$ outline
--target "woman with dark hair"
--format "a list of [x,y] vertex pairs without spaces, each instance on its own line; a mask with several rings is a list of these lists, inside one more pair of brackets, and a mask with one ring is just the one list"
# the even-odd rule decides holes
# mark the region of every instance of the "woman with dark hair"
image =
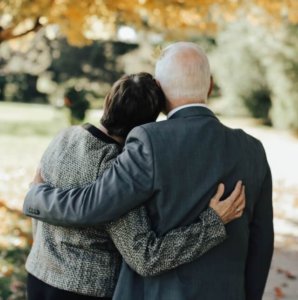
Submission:
[[[218,201],[224,192],[221,184],[209,207],[201,213],[197,223],[170,231],[165,236],[157,237],[151,227],[150,221],[145,207],[136,208],[122,218],[111,223],[94,227],[78,228],[66,228],[52,225],[39,221],[34,221],[34,242],[26,264],[28,275],[28,300],[111,299],[115,288],[120,268],[122,256],[134,270],[143,276],[155,275],[195,259],[224,240],[226,236],[224,224],[242,215],[233,208],[243,204],[245,196],[239,182],[227,201]],[[142,124],[155,121],[165,104],[165,99],[162,91],[152,76],[145,73],[124,76],[113,85],[105,100],[104,113],[98,128],[90,124],[74,126],[64,130],[54,138],[46,150],[41,160],[41,174],[44,181],[55,187],[69,188],[87,185],[92,182],[108,168],[120,152],[126,137],[131,129]]]

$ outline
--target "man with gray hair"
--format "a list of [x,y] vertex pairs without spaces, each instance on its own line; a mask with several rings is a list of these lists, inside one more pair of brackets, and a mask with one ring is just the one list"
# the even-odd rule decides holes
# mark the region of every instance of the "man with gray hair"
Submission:
[[155,77],[161,85],[164,92],[168,99],[169,111],[176,102],[180,104],[191,104],[199,102],[205,103],[211,90],[211,83],[212,81],[208,59],[204,53],[199,47],[192,43],[180,42],[165,48],[156,64],[155,73]]
[[63,225],[90,225],[116,219],[134,207],[145,203],[153,223],[153,228],[160,236],[175,227],[189,224],[195,221],[200,213],[207,205],[219,182],[224,182],[227,193],[231,191],[236,181],[241,178],[246,187],[246,210],[241,218],[227,225],[228,239],[199,259],[158,276],[145,278],[138,275],[124,263],[122,267],[117,287],[113,299],[130,300],[261,300],[269,270],[273,249],[273,234],[272,187],[270,170],[262,144],[241,130],[228,128],[221,123],[205,104],[212,88],[212,82],[208,60],[202,50],[192,43],[180,42],[171,45],[165,49],[156,65],[156,78],[160,83],[167,99],[166,111],[169,120],[139,126],[132,130],[127,139],[124,151],[116,160],[113,166],[92,184],[84,188],[67,190],[54,189],[46,185],[33,186],[26,198],[24,209],[25,213],[31,216],[51,223]]

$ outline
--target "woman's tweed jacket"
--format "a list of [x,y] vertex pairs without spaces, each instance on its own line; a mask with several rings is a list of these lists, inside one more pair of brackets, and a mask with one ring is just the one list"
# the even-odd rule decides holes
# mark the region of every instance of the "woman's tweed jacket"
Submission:
[[[150,222],[145,208],[141,207],[132,211],[117,221],[104,226],[81,228],[67,228],[34,221],[34,242],[26,264],[27,271],[36,277],[50,285],[61,289],[81,294],[100,297],[111,297],[114,291],[120,267],[122,255],[129,265],[143,276],[155,275],[193,260],[224,240],[226,236],[224,225],[212,209],[208,209],[202,213],[197,223],[187,227],[183,227],[170,231],[163,237],[156,237],[155,233],[150,229]],[[90,124],[82,126],[74,126],[63,131],[50,143],[41,160],[41,173],[45,181],[54,186],[67,188],[87,185],[103,173],[105,169],[110,167],[113,160],[121,150],[120,145]]]

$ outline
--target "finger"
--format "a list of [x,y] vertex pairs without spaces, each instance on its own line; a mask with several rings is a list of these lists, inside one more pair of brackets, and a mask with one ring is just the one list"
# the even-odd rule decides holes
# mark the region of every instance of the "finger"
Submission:
[[223,183],[220,183],[218,186],[216,194],[213,196],[212,200],[214,200],[219,201],[223,195],[224,193],[225,187]]
[[241,216],[243,214],[244,210],[243,208],[239,207],[235,209],[234,212],[234,216],[237,217]]
[[243,211],[239,211],[241,212],[238,212],[235,216],[236,219],[242,217],[243,213]]
[[238,181],[233,191],[232,192],[225,200],[229,200],[229,201],[233,202],[240,196],[242,185],[242,181],[240,181],[242,180]]
[[236,208],[235,213],[236,211],[235,216],[236,218],[241,217],[243,215],[245,207],[245,203],[242,203],[241,205]]
[[245,205],[243,202],[241,205],[237,206],[235,210],[236,212],[241,211],[243,211],[245,209]]
[[241,199],[242,199],[241,203],[242,203],[241,207],[243,207],[243,210],[245,208],[246,204],[245,187],[246,186],[243,186],[241,194]]
[[240,207],[244,206],[244,208],[246,203],[245,190],[245,186],[243,185],[241,189],[241,194],[236,199],[234,202],[235,207]]
[[243,212],[245,208],[245,206],[243,205],[239,207],[238,207],[236,211],[239,212]]
[[224,184],[220,183],[217,189],[217,192],[216,193],[211,200],[209,204],[210,207],[214,209],[217,213],[219,213],[218,211],[220,203],[220,199],[222,196],[224,192]]
[[239,208],[244,210],[244,209],[246,206],[246,202],[245,191],[245,187],[243,187],[241,195],[241,201],[239,205]]

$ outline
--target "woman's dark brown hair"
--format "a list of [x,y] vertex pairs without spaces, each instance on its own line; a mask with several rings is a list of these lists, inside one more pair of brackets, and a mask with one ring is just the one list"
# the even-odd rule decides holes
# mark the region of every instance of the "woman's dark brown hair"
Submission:
[[138,73],[136,74],[122,76],[119,80],[115,82],[110,91],[105,98],[104,113],[101,119],[101,124],[107,129],[109,134],[123,137],[125,138],[128,134],[130,130],[139,125],[155,121],[159,114],[164,108],[165,104],[165,97],[161,89],[150,73]]

